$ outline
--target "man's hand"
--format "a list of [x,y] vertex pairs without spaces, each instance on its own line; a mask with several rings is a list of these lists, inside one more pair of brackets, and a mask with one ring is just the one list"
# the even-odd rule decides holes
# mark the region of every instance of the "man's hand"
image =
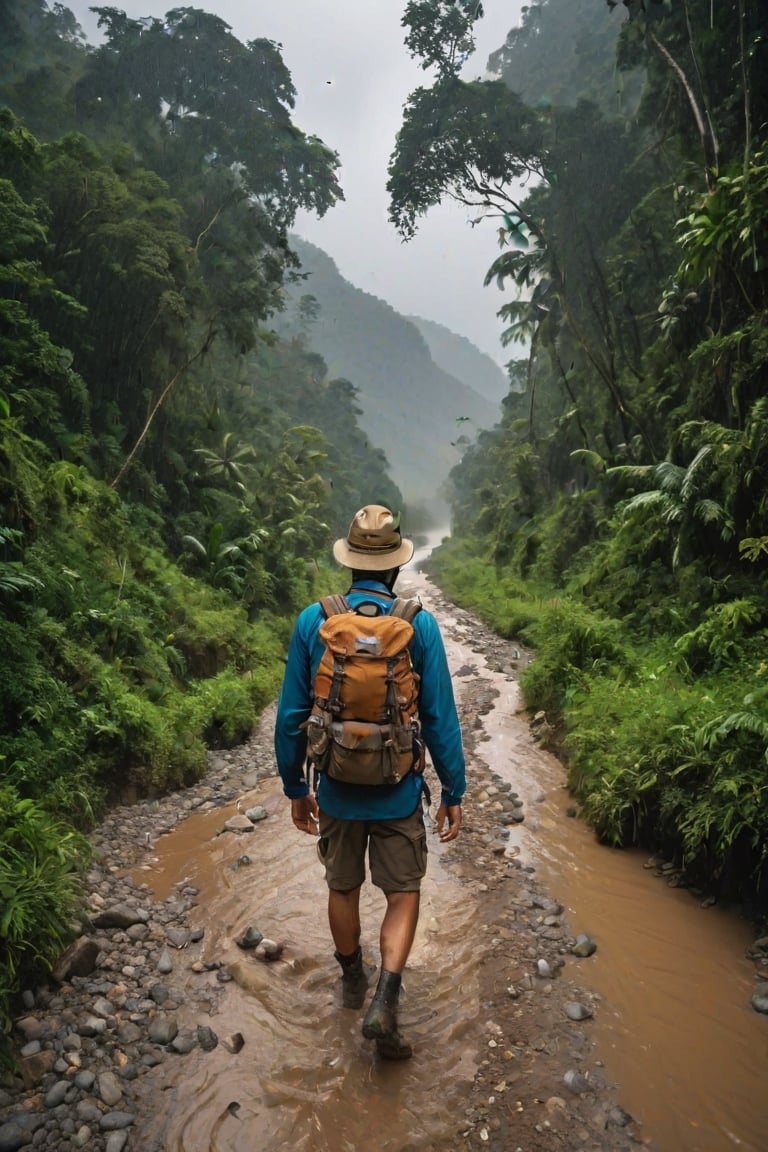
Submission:
[[291,800],[291,818],[296,828],[311,835],[318,835],[318,804],[314,795],[310,794],[306,796]]
[[447,842],[455,839],[459,832],[462,818],[461,805],[447,805],[441,802],[436,815],[436,830],[442,842]]

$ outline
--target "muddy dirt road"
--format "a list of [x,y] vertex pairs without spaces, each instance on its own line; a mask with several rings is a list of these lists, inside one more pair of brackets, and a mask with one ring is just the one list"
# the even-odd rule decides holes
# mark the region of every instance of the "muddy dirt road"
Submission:
[[[397,590],[420,594],[442,622],[465,737],[469,784],[461,836],[445,846],[432,835],[419,930],[404,979],[401,1024],[416,1053],[405,1065],[381,1062],[359,1032],[362,1014],[342,1009],[325,914],[326,890],[313,839],[294,831],[274,768],[271,709],[247,746],[211,757],[210,776],[186,792],[114,811],[94,837],[97,849],[90,906],[94,914],[118,904],[136,908],[136,929],[98,930],[101,958],[93,975],[74,978],[53,995],[39,995],[24,1024],[59,1061],[37,1087],[0,1101],[0,1121],[26,1113],[37,1125],[34,1141],[59,1152],[86,1145],[109,1152],[239,1152],[290,1148],[306,1152],[477,1152],[626,1152],[641,1145],[660,1152],[766,1152],[768,1105],[762,1085],[768,1021],[747,1007],[755,972],[744,956],[750,927],[655,879],[637,854],[613,853],[597,845],[583,824],[565,815],[570,803],[559,764],[542,749],[521,706],[516,676],[528,657],[453,607],[417,572],[407,571]],[[373,965],[383,898],[370,888],[362,903],[364,955]],[[283,947],[272,963],[237,943],[250,925]],[[125,1128],[105,1134],[105,1088],[117,1101]],[[227,821],[257,806],[265,816],[244,832],[224,831]],[[573,941],[586,932],[598,944],[594,956],[575,956]],[[104,1017],[101,1039],[92,1040],[94,1009]],[[81,1085],[67,1093],[68,1076]]]

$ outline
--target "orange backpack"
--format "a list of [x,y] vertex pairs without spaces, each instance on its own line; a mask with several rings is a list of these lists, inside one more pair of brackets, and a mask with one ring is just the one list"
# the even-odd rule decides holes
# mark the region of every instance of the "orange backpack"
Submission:
[[318,633],[326,646],[313,685],[314,703],[306,727],[309,758],[318,770],[337,780],[355,784],[380,785],[397,783],[412,769],[424,766],[417,711],[419,678],[413,669],[409,647],[414,635],[412,620],[421,608],[419,600],[395,599],[389,614],[384,614],[374,602],[365,602],[354,610],[344,596],[331,596],[319,601],[325,620]]

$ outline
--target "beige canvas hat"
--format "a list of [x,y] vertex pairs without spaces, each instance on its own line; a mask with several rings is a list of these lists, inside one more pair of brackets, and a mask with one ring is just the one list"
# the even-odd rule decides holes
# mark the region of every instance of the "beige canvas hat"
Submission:
[[368,505],[359,510],[351,523],[347,538],[337,540],[333,546],[333,557],[341,564],[352,569],[367,571],[383,571],[403,565],[411,559],[415,548],[412,542],[402,538],[399,528],[399,521],[387,507],[376,505]]

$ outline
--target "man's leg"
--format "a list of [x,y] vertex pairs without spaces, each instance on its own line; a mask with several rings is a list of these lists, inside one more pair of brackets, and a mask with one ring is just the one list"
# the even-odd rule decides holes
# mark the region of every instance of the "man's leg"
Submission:
[[360,942],[361,929],[359,912],[360,886],[349,891],[329,889],[328,908],[329,925],[336,949],[335,957],[342,969],[342,1003],[345,1008],[358,1009],[363,1006],[368,985],[368,975],[363,964]]
[[397,1024],[397,1010],[401,984],[401,975],[411,950],[418,922],[420,898],[419,888],[426,869],[426,839],[420,806],[411,817],[403,820],[382,822],[371,831],[370,850],[371,874],[373,882],[385,892],[387,907],[380,931],[382,964],[379,981],[361,1029],[365,1037],[376,1041],[379,1054],[386,1059],[408,1059],[412,1054],[411,1046],[401,1038]]
[[361,929],[359,907],[361,887],[344,892],[329,888],[328,899],[328,915],[331,934],[337,951],[345,957],[356,952],[360,943]]
[[420,901],[420,891],[411,892],[394,892],[386,894],[387,907],[380,931],[380,946],[382,961],[382,968],[392,973],[401,974],[407,961],[413,942],[418,922]]
[[359,1009],[363,1006],[368,986],[369,973],[363,963],[360,945],[361,928],[359,907],[361,887],[365,877],[365,854],[367,835],[364,823],[343,821],[331,818],[320,810],[318,853],[325,866],[328,889],[328,917],[330,930],[335,946],[335,957],[342,970],[342,1003],[345,1008]]

